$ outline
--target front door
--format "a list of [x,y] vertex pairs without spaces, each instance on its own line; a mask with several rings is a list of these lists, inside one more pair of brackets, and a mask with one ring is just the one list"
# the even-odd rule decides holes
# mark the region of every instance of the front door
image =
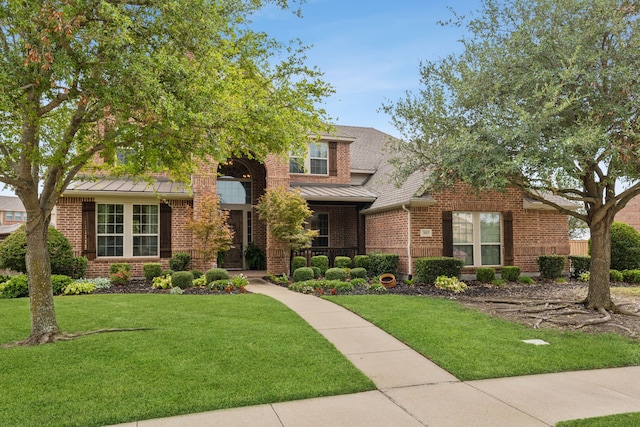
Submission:
[[244,210],[230,210],[228,223],[234,232],[232,248],[224,254],[224,259],[222,265],[223,268],[228,269],[244,269],[244,259],[243,255],[244,249]]

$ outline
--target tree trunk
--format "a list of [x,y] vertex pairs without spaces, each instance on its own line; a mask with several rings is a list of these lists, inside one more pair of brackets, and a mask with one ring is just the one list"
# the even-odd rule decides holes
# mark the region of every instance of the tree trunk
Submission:
[[31,322],[31,329],[30,336],[25,340],[25,344],[40,344],[53,341],[59,332],[55,313],[51,277],[51,270],[50,257],[47,244],[48,222],[41,214],[34,217],[29,211],[29,220],[26,227],[27,241],[26,263],[29,287]]
[[611,302],[610,285],[611,238],[610,233],[611,221],[605,219],[590,228],[591,234],[591,249],[590,276],[588,294],[584,304],[590,309],[603,309],[611,310],[615,309],[615,305]]

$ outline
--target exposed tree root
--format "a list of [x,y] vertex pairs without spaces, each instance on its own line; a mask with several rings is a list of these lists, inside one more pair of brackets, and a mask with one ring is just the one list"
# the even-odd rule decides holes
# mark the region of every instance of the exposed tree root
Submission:
[[511,318],[511,314],[521,314],[523,318],[530,318],[533,322],[532,326],[537,329],[546,322],[552,324],[577,329],[604,324],[625,331],[630,337],[636,337],[636,332],[623,324],[612,321],[612,315],[619,315],[640,317],[640,310],[636,304],[622,303],[618,305],[614,304],[607,309],[602,307],[596,309],[590,308],[582,301],[522,299],[475,298],[472,301],[492,304],[496,304],[492,311],[496,313],[502,313]]
[[75,333],[57,332],[53,332],[30,336],[24,340],[2,345],[1,348],[11,348],[21,346],[28,346],[59,342],[60,341],[69,341],[84,336],[102,333],[152,330],[154,328],[106,328],[97,330]]

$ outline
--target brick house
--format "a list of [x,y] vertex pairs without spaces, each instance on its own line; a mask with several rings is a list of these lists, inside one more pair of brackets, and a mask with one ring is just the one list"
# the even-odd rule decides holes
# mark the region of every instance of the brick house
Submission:
[[622,222],[631,225],[635,229],[640,232],[640,197],[635,197],[627,203],[625,207],[617,213],[615,217],[615,221]]
[[245,158],[229,159],[223,164],[212,163],[200,174],[192,177],[192,194],[181,184],[157,176],[153,186],[124,179],[106,179],[95,181],[75,181],[68,189],[57,205],[58,227],[69,239],[77,254],[90,258],[87,276],[105,276],[112,262],[130,262],[135,275],[142,275],[142,263],[161,262],[165,267],[174,252],[189,252],[192,256],[192,268],[204,270],[194,239],[184,227],[188,206],[197,214],[202,194],[217,191],[223,208],[230,211],[230,224],[235,231],[234,248],[225,254],[223,267],[229,269],[246,269],[243,251],[250,242],[266,251],[268,272],[278,274],[286,271],[284,246],[270,240],[266,225],[258,219],[254,206],[267,187],[283,186],[298,190],[314,212],[309,226],[320,231],[311,249],[298,253],[304,255],[327,254],[331,260],[338,255],[352,256],[372,252],[394,252],[400,256],[399,271],[404,274],[413,274],[413,260],[426,256],[456,255],[465,261],[469,273],[479,266],[517,265],[525,272],[537,271],[536,257],[542,254],[569,254],[568,220],[566,216],[540,203],[527,200],[519,191],[511,190],[504,193],[487,193],[478,199],[461,186],[453,191],[430,194],[422,189],[422,175],[416,172],[398,189],[388,181],[392,167],[386,160],[385,146],[390,136],[372,128],[337,126],[335,133],[310,144],[306,156],[286,159],[271,155],[263,162]]

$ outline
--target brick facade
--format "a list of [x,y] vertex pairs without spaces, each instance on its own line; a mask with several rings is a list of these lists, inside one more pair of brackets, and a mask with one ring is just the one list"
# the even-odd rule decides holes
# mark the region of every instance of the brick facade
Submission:
[[615,221],[622,222],[631,225],[632,227],[640,232],[640,197],[635,197],[621,210],[617,213],[615,217]]
[[[438,193],[433,196],[437,203],[432,206],[411,207],[411,249],[412,263],[417,258],[443,255],[443,244],[442,215],[443,211],[481,212],[511,212],[513,216],[513,229],[514,265],[519,266],[522,272],[538,272],[537,257],[543,254],[556,254],[568,256],[570,252],[567,216],[554,210],[536,210],[524,209],[522,194],[516,190],[510,190],[505,193],[495,192],[485,193],[479,198],[467,191],[466,187],[458,186],[455,190]],[[414,270],[408,268],[408,244],[407,233],[409,214],[401,208],[366,215],[366,240],[367,252],[383,252],[399,254],[399,271],[405,275]],[[422,237],[419,230],[426,230],[431,233],[431,237]],[[465,268],[466,273],[473,273],[475,268]],[[504,261],[504,241],[501,245]],[[503,214],[501,227],[503,231],[504,218]]]

